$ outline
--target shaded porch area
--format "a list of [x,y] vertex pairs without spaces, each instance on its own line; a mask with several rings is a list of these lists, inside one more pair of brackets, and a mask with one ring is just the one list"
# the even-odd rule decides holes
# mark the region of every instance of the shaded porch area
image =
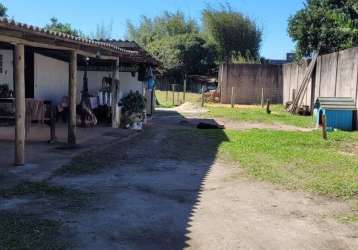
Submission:
[[77,128],[76,135],[77,144],[74,146],[69,146],[67,143],[67,124],[63,123],[57,123],[56,130],[57,142],[52,144],[47,143],[50,136],[50,131],[47,125],[41,124],[36,124],[31,127],[26,144],[25,158],[27,163],[25,168],[14,169],[13,166],[15,154],[15,144],[13,143],[15,136],[15,132],[13,126],[0,127],[0,175],[14,171],[28,171],[33,175],[39,175],[38,178],[43,178],[43,176],[69,161],[73,155],[77,154],[83,151],[102,146],[114,139],[123,140],[137,133],[131,130],[115,129],[108,126],[97,126],[93,128]]

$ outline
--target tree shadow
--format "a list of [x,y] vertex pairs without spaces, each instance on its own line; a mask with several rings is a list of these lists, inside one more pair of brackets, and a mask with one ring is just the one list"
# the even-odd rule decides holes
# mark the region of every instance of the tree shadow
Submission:
[[[112,142],[108,145],[99,145],[95,148],[102,149],[108,147],[109,153],[104,157],[110,157],[115,166],[103,166],[102,171],[86,175],[72,176],[62,176],[49,180],[53,184],[96,193],[97,200],[75,214],[69,212],[56,207],[50,202],[35,208],[37,213],[56,220],[72,222],[64,225],[74,238],[80,249],[183,249],[189,246],[192,220],[202,197],[206,182],[216,161],[220,145],[228,140],[224,129],[198,129],[197,125],[204,122],[213,125],[218,125],[213,119],[188,118],[174,111],[158,111],[148,123],[147,128],[133,139],[125,142]],[[101,150],[93,150],[93,154],[103,155]],[[53,154],[53,160],[58,160],[58,154]]]

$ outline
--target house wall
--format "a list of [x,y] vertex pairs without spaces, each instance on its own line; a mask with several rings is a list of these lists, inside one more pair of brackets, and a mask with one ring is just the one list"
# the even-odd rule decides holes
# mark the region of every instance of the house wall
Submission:
[[143,82],[139,81],[138,80],[138,71],[133,77],[132,74],[129,72],[120,72],[119,76],[120,82],[120,89],[122,93],[123,97],[129,94],[130,91],[136,92],[137,91],[143,95]]
[[13,51],[11,50],[0,50],[0,54],[3,55],[3,71],[4,72],[0,73],[0,84],[8,84],[9,88],[13,90],[13,77],[14,79],[13,70]]
[[264,89],[264,99],[270,99],[272,103],[282,103],[282,94],[283,90],[282,79],[282,67],[279,65],[243,64],[225,64],[220,66],[219,75],[219,81],[221,93],[221,103],[225,103],[227,104],[231,102],[231,97],[232,87],[234,87],[234,100],[235,104],[259,104],[261,101],[262,89]]
[[[36,53],[34,55],[34,98],[40,100],[49,100],[53,101],[55,105],[61,101],[63,97],[68,95],[69,67],[69,63]],[[143,83],[138,80],[138,73],[133,77],[130,72],[119,72],[121,96],[127,95],[131,91],[138,91],[143,95]],[[0,50],[0,53],[3,54],[4,66],[4,73],[0,75],[0,84],[8,83],[10,88],[13,89],[13,56],[11,50]],[[100,71],[88,71],[88,81],[89,93],[95,96],[102,85],[102,77],[107,77],[112,75],[112,72]],[[77,102],[80,103],[81,92],[83,85],[83,79],[84,71],[77,71]]]
[[[121,95],[120,98],[125,96],[131,91],[139,91],[143,95],[143,83],[140,81],[138,81],[138,73],[133,77],[130,72],[119,72],[120,87],[120,91]],[[111,77],[113,72],[99,71],[90,71],[87,73],[88,79],[88,86],[90,94],[95,96],[99,90],[102,86],[102,79],[105,77]],[[78,87],[77,90],[77,100],[80,100],[81,91],[83,86],[83,79],[84,71],[78,71],[77,76],[77,83]]]
[[63,96],[68,96],[69,67],[69,63],[65,62],[52,58],[48,57],[35,53],[34,58],[34,98],[40,100],[50,100],[57,104],[61,101]]
[[[111,77],[112,73],[111,72],[99,71],[90,71],[87,73],[88,79],[88,84],[89,94],[95,96],[96,96],[99,90],[102,86],[102,79],[105,77]],[[77,101],[80,102],[81,98],[81,92],[83,88],[83,81],[84,71],[78,71],[77,74]]]

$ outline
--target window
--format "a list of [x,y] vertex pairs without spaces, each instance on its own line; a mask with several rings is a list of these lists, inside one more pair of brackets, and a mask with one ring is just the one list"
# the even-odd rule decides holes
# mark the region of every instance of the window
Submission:
[[3,55],[0,54],[0,74],[4,73],[3,72]]

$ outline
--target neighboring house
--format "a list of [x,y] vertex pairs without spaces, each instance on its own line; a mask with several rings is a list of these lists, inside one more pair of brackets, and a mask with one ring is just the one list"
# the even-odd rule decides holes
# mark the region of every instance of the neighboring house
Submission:
[[286,59],[265,59],[264,63],[266,64],[281,65],[289,63],[292,63],[294,61],[295,57],[295,53],[287,53],[286,55]]

